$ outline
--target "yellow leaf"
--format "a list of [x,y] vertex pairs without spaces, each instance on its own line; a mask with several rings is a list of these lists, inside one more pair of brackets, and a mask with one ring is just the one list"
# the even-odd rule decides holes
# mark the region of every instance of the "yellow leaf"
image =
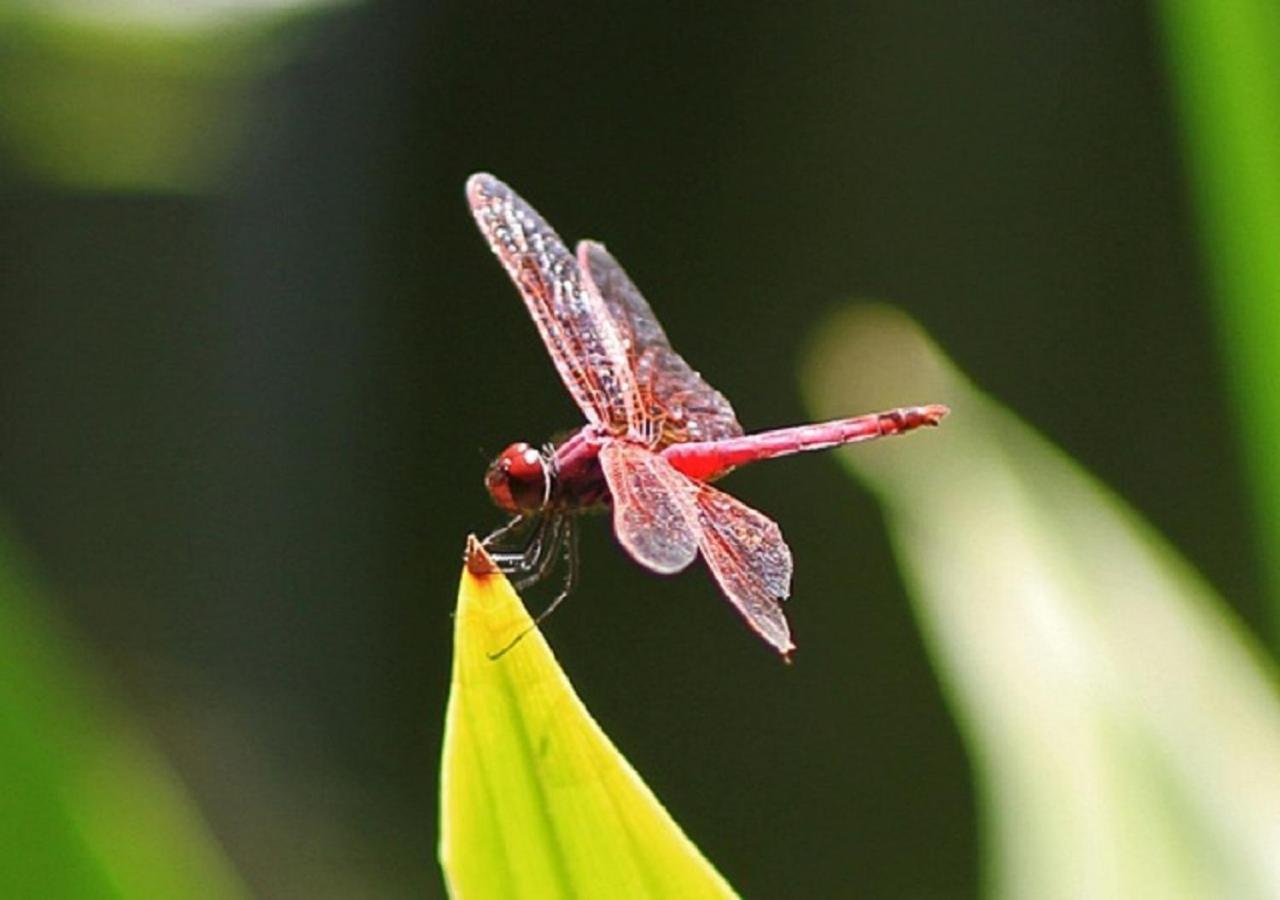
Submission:
[[691,842],[588,713],[536,628],[495,661],[490,657],[533,623],[511,586],[472,537],[461,581],[455,625],[455,653],[442,759],[440,857],[451,895],[456,898],[529,898],[734,897],[732,889]]

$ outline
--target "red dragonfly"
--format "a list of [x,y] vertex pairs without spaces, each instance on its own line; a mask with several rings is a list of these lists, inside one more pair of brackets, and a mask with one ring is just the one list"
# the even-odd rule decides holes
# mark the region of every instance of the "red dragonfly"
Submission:
[[507,447],[488,468],[485,483],[493,502],[515,518],[483,541],[488,547],[529,526],[533,529],[523,549],[491,554],[520,589],[548,576],[563,554],[568,568],[564,588],[537,619],[546,617],[571,591],[577,573],[575,514],[611,507],[615,537],[635,561],[652,571],[668,575],[686,569],[700,552],[723,592],[756,633],[786,657],[795,647],[780,603],[789,596],[793,558],[776,522],[709,484],[739,466],[762,459],[827,448],[937,425],[949,410],[943,405],[908,407],[857,417],[745,435],[729,402],[676,353],[645,298],[602,244],[581,240],[573,255],[546,221],[512,189],[488,173],[471,175],[466,188],[471,211],[482,233],[516,285],[566,386],[588,423],[562,443],[538,448],[522,442]]

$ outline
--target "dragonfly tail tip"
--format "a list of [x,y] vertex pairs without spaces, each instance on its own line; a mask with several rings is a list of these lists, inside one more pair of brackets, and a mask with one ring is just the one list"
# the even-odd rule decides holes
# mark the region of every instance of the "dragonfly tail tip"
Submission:
[[932,404],[922,408],[922,413],[926,424],[935,427],[940,424],[941,420],[950,414],[950,408],[942,404]]

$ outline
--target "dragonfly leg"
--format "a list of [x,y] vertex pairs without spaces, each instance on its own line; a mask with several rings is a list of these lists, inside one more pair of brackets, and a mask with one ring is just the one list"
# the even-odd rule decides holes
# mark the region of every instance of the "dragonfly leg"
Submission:
[[502,541],[506,536],[526,524],[528,520],[526,516],[522,515],[517,515],[504,525],[496,529],[484,538],[481,543],[486,549],[493,543]]
[[566,533],[561,539],[563,546],[566,569],[565,580],[559,593],[551,602],[534,620],[534,625],[540,625],[572,592],[576,585],[579,571],[578,532],[571,521],[567,523]]
[[563,517],[553,517],[546,527],[535,559],[530,560],[529,568],[520,573],[513,585],[518,592],[543,580],[554,568],[564,540],[564,534],[568,520]]
[[[519,550],[490,550],[489,555],[502,571],[504,575],[523,576],[538,568],[549,523],[545,518],[539,518],[532,533]],[[514,525],[525,523],[517,518],[493,533],[501,539],[512,531]],[[484,538],[487,543],[489,538]]]
[[[521,590],[545,578],[553,566],[562,540],[564,520],[562,516],[546,515],[538,519],[534,530],[522,548],[511,551],[492,551],[490,556],[501,571],[513,579],[515,588]],[[498,530],[505,533],[511,529],[507,528]]]
[[[540,625],[571,593],[577,581],[578,569],[578,532],[571,519],[563,518],[553,542],[559,545],[556,550],[562,550],[566,564],[566,574],[565,581],[560,592],[543,611],[536,616],[531,624],[520,632],[506,645],[497,651],[488,654],[489,658],[495,661],[512,649],[528,634]],[[556,554],[547,554],[553,560]]]

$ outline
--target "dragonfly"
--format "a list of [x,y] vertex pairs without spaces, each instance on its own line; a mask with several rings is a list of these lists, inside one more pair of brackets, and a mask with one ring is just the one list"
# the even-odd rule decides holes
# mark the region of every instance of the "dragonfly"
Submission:
[[[906,433],[925,426],[937,426],[950,410],[941,404],[903,407],[861,416],[745,434],[730,403],[675,351],[648,302],[604,245],[592,240],[579,241],[573,254],[538,212],[506,184],[489,174],[476,173],[467,180],[466,195],[477,225],[517,288],[567,390],[587,422],[559,444],[512,443],[488,466],[484,483],[493,502],[512,518],[481,542],[519,591],[546,578],[563,562],[566,574],[562,589],[529,629],[549,615],[572,592],[578,576],[577,519],[584,511],[610,511],[617,543],[641,566],[660,575],[681,572],[701,556],[724,595],[754,632],[787,659],[795,648],[782,604],[790,595],[794,558],[776,522],[711,484],[734,469],[755,461]],[[506,550],[518,536],[524,544]]]

